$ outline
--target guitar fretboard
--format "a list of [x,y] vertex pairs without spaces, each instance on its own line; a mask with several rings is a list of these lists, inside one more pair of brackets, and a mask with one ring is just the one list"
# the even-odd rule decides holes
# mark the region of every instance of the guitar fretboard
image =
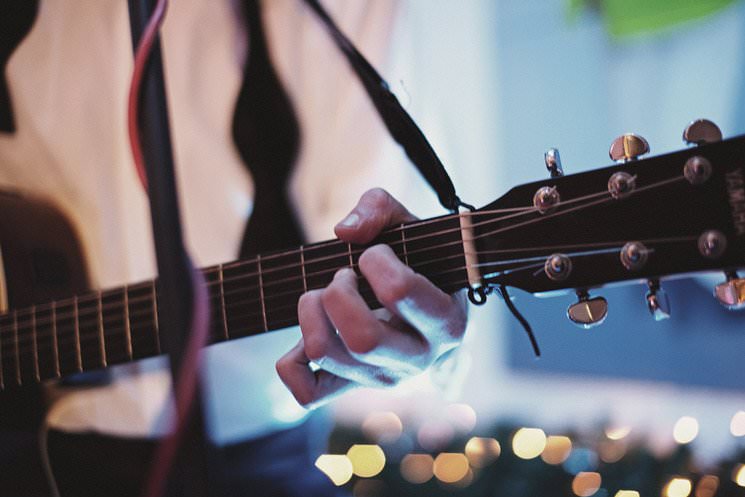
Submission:
[[[0,316],[0,388],[33,383],[162,354],[159,330],[157,281],[153,280],[136,284],[14,310]],[[211,313],[211,344],[297,325],[296,305],[299,298],[305,291],[327,287],[337,270],[344,267],[353,268],[359,276],[358,260],[364,248],[337,240],[308,245],[293,250],[262,255],[255,258],[202,269],[207,284]],[[389,245],[401,261],[427,277],[443,291],[452,292],[467,285],[466,265],[458,215],[438,218],[399,226],[383,233],[375,242]],[[359,277],[359,292],[371,307],[380,307],[367,281]]]

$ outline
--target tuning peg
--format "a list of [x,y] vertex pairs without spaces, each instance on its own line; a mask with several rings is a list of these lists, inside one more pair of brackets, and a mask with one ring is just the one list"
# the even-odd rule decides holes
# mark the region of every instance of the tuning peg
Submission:
[[701,145],[707,143],[717,142],[722,140],[722,133],[718,126],[710,120],[704,119],[697,119],[689,124],[685,129],[683,133],[683,140],[690,145]]
[[627,133],[616,138],[612,143],[610,147],[609,154],[612,160],[619,162],[625,162],[636,159],[640,156],[649,152],[650,148],[647,140],[640,136],[631,133]]
[[738,277],[736,271],[725,273],[728,280],[715,286],[714,295],[721,304],[731,310],[738,310],[745,309],[745,279]]
[[590,298],[587,291],[581,290],[577,292],[578,302],[569,306],[567,310],[567,316],[574,324],[587,329],[601,324],[607,316],[608,305],[606,299],[602,297],[598,297]]
[[544,155],[545,164],[552,178],[559,177],[564,175],[560,157],[559,150],[555,148],[550,148]]
[[667,319],[671,316],[669,300],[666,292],[660,288],[659,280],[649,280],[648,283],[649,290],[646,294],[646,301],[648,309],[651,314],[656,321]]

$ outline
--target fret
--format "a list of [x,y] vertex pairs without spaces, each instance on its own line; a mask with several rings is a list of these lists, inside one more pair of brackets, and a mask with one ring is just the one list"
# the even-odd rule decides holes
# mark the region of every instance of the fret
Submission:
[[401,236],[401,240],[403,256],[403,262],[408,266],[410,266],[406,242],[406,235],[405,224],[400,224],[399,229]]
[[159,355],[159,349],[157,331],[154,325],[154,309],[150,284],[140,284],[127,287],[126,291],[127,319],[129,326],[129,338],[131,346],[132,359],[138,359]]
[[278,329],[297,323],[297,301],[305,291],[305,286],[303,280],[303,268],[301,255],[299,251],[289,251],[269,255],[261,259],[264,304],[267,315],[267,321],[269,329]]
[[129,308],[128,287],[126,284],[123,289],[123,296],[124,318],[125,325],[126,349],[128,358],[131,360],[133,359],[132,341],[131,324],[130,326]]
[[105,356],[105,352],[103,349],[102,332],[103,328],[99,316],[100,300],[97,294],[78,297],[76,301],[77,313],[77,332],[79,339],[80,361],[83,370],[94,370],[106,365]]
[[16,367],[16,375],[18,384],[22,384],[21,368],[20,353],[20,349],[18,331],[17,315],[17,311],[13,311],[13,332],[14,348]]
[[337,270],[349,264],[349,256],[341,242],[334,242],[332,243],[324,243],[306,246],[305,251],[305,269],[307,273],[307,286],[309,290],[327,287]]
[[39,365],[39,374],[41,380],[58,377],[59,373],[58,358],[56,346],[57,340],[53,317],[53,306],[43,305],[35,308],[35,326],[37,338],[37,353]]
[[79,315],[78,302],[77,295],[73,299],[74,326],[73,328],[75,340],[76,354],[76,366],[79,371],[83,372],[82,362],[82,358],[80,340]]
[[37,382],[41,380],[39,364],[38,345],[36,323],[36,307],[37,306],[33,305],[30,310],[31,318],[32,342],[34,362],[34,375]]
[[210,315],[210,337],[217,341],[223,341],[229,339],[224,304],[224,287],[222,279],[222,265],[215,267],[203,270],[208,296]]
[[453,217],[422,225],[407,226],[403,228],[407,241],[406,245],[407,249],[406,256],[411,268],[427,277],[438,287],[448,292],[452,291],[463,286],[467,280],[465,259],[462,242],[459,217]]
[[300,248],[301,270],[302,276],[302,280],[304,293],[308,291],[307,279],[305,265],[305,254],[304,256],[305,247],[301,245]]
[[223,270],[223,264],[219,264],[219,281],[220,303],[220,312],[222,320],[222,324],[223,332],[225,340],[229,340],[230,338],[226,314],[225,299],[224,277]]
[[102,318],[105,337],[105,348],[108,365],[125,362],[131,359],[129,342],[127,336],[124,307],[125,299],[125,293],[123,288],[119,288],[103,292],[101,296]]
[[261,257],[257,255],[257,269],[259,277],[259,282],[260,298],[264,330],[268,331],[268,327],[266,311],[263,280],[261,262]]
[[352,251],[352,247],[351,243],[347,242],[347,246],[348,260],[349,268],[354,269],[355,266]]
[[61,377],[62,371],[61,372],[60,360],[59,337],[57,331],[57,317],[55,304],[53,301],[51,304],[51,318],[53,345],[54,359],[55,371],[55,375],[57,378]]
[[17,373],[20,377],[20,384],[24,384],[34,383],[39,381],[39,376],[37,352],[37,347],[34,330],[34,313],[33,308],[21,309],[13,312],[14,344],[14,351],[17,368]]
[[15,348],[13,324],[13,319],[10,314],[5,314],[0,316],[0,355],[2,358],[2,375],[4,387],[14,384],[20,384],[20,375],[17,374],[18,368],[17,357],[15,353]]
[[155,332],[156,344],[158,354],[160,354],[162,350],[160,342],[158,307],[157,288],[155,279],[153,280],[151,282],[152,303],[153,309],[153,327]]
[[19,383],[24,385],[34,383],[38,381],[35,353],[34,337],[32,331],[33,314],[29,308],[13,311],[13,350],[16,366],[16,375],[19,379]]
[[79,360],[79,350],[77,338],[76,307],[73,301],[57,301],[53,303],[53,326],[56,331],[58,349],[59,367],[61,375],[65,375],[81,371]]
[[258,261],[250,260],[239,263],[226,265],[223,268],[223,278],[226,319],[230,336],[234,338],[242,337],[264,332],[263,307],[261,298],[260,281],[258,270]]
[[104,367],[108,365],[108,361],[106,351],[106,345],[103,322],[102,301],[102,292],[99,290],[97,293],[96,305],[97,307],[97,330],[99,335],[99,339],[100,355],[102,363]]

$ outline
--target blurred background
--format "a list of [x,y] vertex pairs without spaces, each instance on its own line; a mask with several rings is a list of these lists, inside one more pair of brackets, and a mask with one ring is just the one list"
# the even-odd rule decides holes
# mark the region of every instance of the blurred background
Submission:
[[[589,331],[576,328],[564,318],[573,295],[543,300],[515,290],[514,301],[533,326],[544,355],[536,361],[524,333],[496,296],[472,312],[467,338],[456,360],[430,375],[389,391],[358,391],[341,399],[332,407],[335,426],[328,452],[315,461],[320,470],[358,497],[396,495],[539,495],[695,497],[745,495],[745,315],[725,311],[712,297],[712,285],[724,277],[664,283],[672,304],[672,319],[656,323],[648,314],[641,285],[597,291],[608,299],[610,308],[606,323]],[[717,123],[726,137],[745,133],[745,2],[725,0],[475,0],[456,2],[419,0],[402,7],[394,64],[383,72],[446,163],[462,198],[477,205],[487,204],[517,184],[547,177],[542,155],[550,146],[559,148],[567,175],[610,164],[607,153],[612,138],[629,131],[646,137],[654,155],[682,148],[681,132],[690,121],[703,116]],[[423,183],[411,186],[416,214],[437,215],[432,194]]]

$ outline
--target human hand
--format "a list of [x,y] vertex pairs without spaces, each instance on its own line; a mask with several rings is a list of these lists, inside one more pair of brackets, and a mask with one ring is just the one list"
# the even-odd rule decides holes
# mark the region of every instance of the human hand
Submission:
[[[462,294],[448,295],[400,261],[391,248],[381,244],[367,248],[359,258],[359,269],[384,309],[372,311],[358,291],[357,274],[349,268],[339,270],[327,288],[306,292],[298,301],[298,315],[302,336],[299,342],[275,364],[281,379],[301,405],[312,408],[355,386],[391,386],[408,377],[421,373],[460,343],[466,326],[465,300]],[[387,192],[381,189],[374,189],[365,193],[350,214],[334,228],[340,240],[356,244],[370,243],[385,227],[415,220],[414,216]],[[309,366],[312,361],[320,368],[315,371]]]

